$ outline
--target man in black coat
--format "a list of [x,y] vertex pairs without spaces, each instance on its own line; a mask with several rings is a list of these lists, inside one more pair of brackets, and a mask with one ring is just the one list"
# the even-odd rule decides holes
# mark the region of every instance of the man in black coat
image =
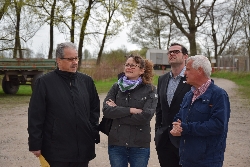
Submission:
[[171,71],[159,77],[158,82],[157,90],[158,96],[158,104],[156,110],[155,139],[156,149],[161,167],[180,167],[179,162],[179,149],[178,151],[180,137],[174,137],[169,133],[172,128],[172,124],[174,116],[178,113],[182,101],[185,94],[190,90],[191,86],[186,84],[186,80],[184,75],[185,69],[185,62],[188,57],[188,53],[187,49],[183,46],[177,43],[172,43],[168,51],[168,61],[171,66]]
[[99,133],[97,129],[99,123],[100,109],[100,101],[93,81],[90,76],[77,72],[78,60],[79,60],[76,47],[73,43],[69,42],[58,44],[56,51],[56,60],[58,68],[42,76],[36,80],[35,88],[32,94],[29,105],[28,114],[29,151],[30,151],[37,157],[43,155],[50,165],[50,167],[66,167],[70,166],[79,167],[87,167],[90,160],[95,159],[95,143],[99,143],[100,139]]

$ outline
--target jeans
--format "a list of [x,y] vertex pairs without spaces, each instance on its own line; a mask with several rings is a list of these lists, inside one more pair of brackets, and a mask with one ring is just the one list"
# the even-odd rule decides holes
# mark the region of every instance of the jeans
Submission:
[[119,146],[110,145],[109,147],[108,145],[108,151],[110,163],[111,167],[128,167],[128,163],[130,163],[130,167],[147,167],[150,154],[150,148],[131,147]]

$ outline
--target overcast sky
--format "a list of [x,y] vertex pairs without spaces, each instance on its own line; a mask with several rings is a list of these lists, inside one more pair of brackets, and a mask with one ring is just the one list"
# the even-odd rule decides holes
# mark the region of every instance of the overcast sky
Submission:
[[[44,54],[47,55],[49,46],[49,27],[47,26],[43,26],[36,34],[28,43],[28,47],[31,48],[35,53],[39,52]],[[123,31],[114,38],[109,41],[108,40],[105,44],[105,50],[107,51],[111,49],[117,49],[123,47],[121,46],[125,46],[128,50],[128,51],[132,50],[136,50],[140,48],[137,45],[127,42],[126,28],[125,30]],[[63,35],[56,29],[54,31],[54,46],[55,48],[58,43],[65,42],[65,39]],[[93,45],[91,46],[84,46],[84,49],[88,49],[93,55],[93,53],[97,48],[93,47]]]

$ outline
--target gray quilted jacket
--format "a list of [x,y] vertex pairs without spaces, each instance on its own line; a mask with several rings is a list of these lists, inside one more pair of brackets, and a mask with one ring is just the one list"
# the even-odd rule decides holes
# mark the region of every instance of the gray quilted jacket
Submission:
[[[156,90],[155,86],[148,84],[141,84],[134,89],[126,92],[121,92],[116,82],[110,90],[107,95],[103,103],[103,111],[104,117],[111,118],[113,119],[112,127],[111,128],[108,139],[108,144],[111,145],[123,146],[132,147],[140,147],[149,148],[150,146],[151,136],[150,132],[151,132],[150,122],[155,112],[157,104],[157,97]],[[130,114],[130,108],[136,108],[144,110],[141,114]],[[114,100],[117,106],[113,107],[108,106],[105,102],[109,99]]]

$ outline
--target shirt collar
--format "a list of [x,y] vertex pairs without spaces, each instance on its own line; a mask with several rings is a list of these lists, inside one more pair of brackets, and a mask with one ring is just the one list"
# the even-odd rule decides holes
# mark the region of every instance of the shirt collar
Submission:
[[[184,66],[184,67],[180,73],[177,77],[177,78],[180,77],[184,77],[186,75],[184,75],[186,68],[186,66]],[[172,71],[170,71],[170,76],[173,77]]]
[[205,82],[207,83],[202,84],[199,88],[196,89],[193,85],[191,88],[192,92],[195,93],[199,93],[197,92],[201,93],[205,92],[209,86],[211,82],[211,79],[209,79]]

